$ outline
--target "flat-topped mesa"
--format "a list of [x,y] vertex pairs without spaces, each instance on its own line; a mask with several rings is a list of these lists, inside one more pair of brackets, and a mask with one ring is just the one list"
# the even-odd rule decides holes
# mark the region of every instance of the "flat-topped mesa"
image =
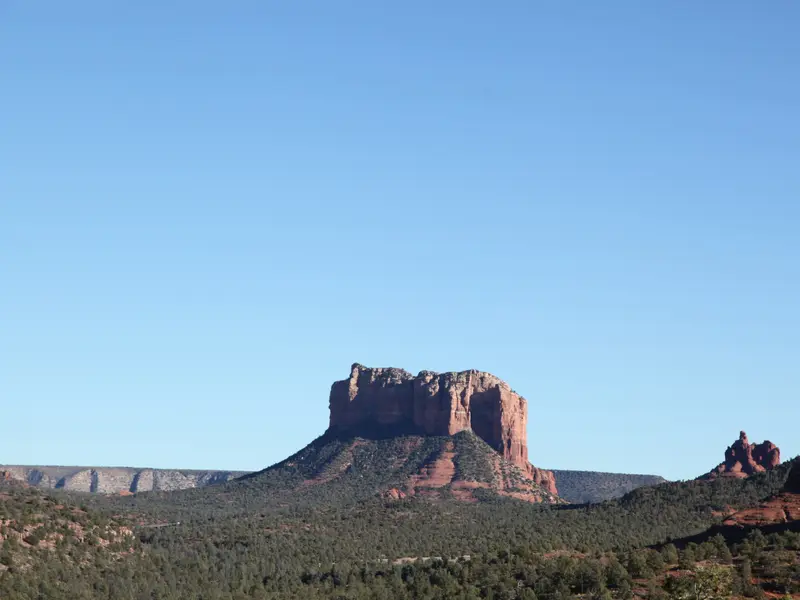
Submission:
[[508,460],[521,467],[545,487],[555,493],[555,480],[551,473],[533,468],[528,461],[527,434],[527,401],[494,375],[474,370],[460,372],[438,373],[423,371],[416,376],[402,369],[388,368],[369,368],[356,363],[352,365],[350,378],[332,384],[330,399],[330,431],[368,436],[378,434],[452,435],[461,431],[470,429]]
[[745,432],[741,430],[739,439],[729,446],[725,453],[725,461],[719,465],[708,475],[713,476],[730,476],[742,478],[760,472],[771,470],[780,464],[780,449],[769,441],[765,441],[760,444],[750,443]]

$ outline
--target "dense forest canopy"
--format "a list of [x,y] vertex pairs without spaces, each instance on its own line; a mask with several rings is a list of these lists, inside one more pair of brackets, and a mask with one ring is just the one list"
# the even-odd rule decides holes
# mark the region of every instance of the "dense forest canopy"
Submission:
[[[679,482],[637,489],[623,498],[594,505],[534,505],[483,491],[478,503],[465,503],[444,497],[387,499],[360,487],[363,477],[348,477],[306,490],[292,503],[286,495],[269,493],[290,484],[286,471],[275,469],[215,488],[171,493],[148,493],[133,497],[105,497],[59,493],[46,497],[42,492],[15,486],[4,488],[0,503],[3,543],[0,554],[0,597],[23,598],[566,598],[581,596],[628,599],[635,593],[683,597],[686,575],[697,585],[718,586],[721,594],[797,593],[799,535],[789,530],[764,537],[757,531],[735,545],[718,536],[683,548],[680,539],[708,529],[734,508],[748,506],[782,489],[789,467],[785,466],[750,478]],[[761,573],[762,586],[751,583]]]

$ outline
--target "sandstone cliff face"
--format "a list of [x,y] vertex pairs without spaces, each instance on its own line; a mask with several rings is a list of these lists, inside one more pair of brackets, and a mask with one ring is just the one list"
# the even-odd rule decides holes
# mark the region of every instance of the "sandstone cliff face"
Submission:
[[66,490],[73,491],[85,491],[92,492],[97,490],[96,477],[92,469],[84,469],[74,474],[70,477],[65,479],[61,487]]
[[725,461],[719,465],[709,474],[711,477],[724,476],[743,478],[756,473],[773,469],[780,464],[780,449],[768,440],[760,444],[749,443],[746,433],[741,430],[739,439],[730,446],[725,453]]
[[438,373],[424,371],[415,376],[405,370],[392,368],[369,368],[354,363],[349,378],[332,384],[330,399],[330,424],[329,431],[369,436],[378,433],[408,433],[428,435],[452,435],[465,430],[471,430],[509,461],[519,466],[548,491],[556,495],[555,478],[551,472],[537,469],[528,463],[527,432],[527,402],[503,381],[491,374],[474,370],[455,373]]
[[3,468],[7,474],[9,479],[20,482],[23,482],[29,485],[46,488],[52,488],[56,487],[57,480],[43,472],[37,467],[4,466]]

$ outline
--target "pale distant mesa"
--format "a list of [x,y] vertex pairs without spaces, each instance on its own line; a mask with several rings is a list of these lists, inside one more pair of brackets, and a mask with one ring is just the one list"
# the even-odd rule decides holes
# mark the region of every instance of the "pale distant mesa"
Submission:
[[99,467],[25,466],[0,466],[0,471],[4,478],[47,489],[62,489],[70,491],[110,494],[120,494],[150,491],[169,491],[206,486],[231,480],[247,473],[234,471],[204,471],[137,468]]

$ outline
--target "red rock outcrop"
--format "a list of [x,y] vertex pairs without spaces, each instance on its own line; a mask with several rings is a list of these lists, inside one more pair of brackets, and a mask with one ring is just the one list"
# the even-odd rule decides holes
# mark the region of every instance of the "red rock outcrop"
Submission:
[[528,461],[527,434],[527,401],[508,386],[505,382],[491,374],[474,370],[461,372],[439,373],[424,371],[415,376],[405,370],[392,368],[369,368],[354,363],[349,378],[332,384],[330,398],[330,424],[329,431],[369,436],[381,433],[437,435],[450,435],[470,429],[504,457],[521,468],[536,482],[552,493],[556,494],[555,478],[551,472],[534,468]]
[[391,488],[383,493],[383,497],[388,499],[397,500],[406,498],[407,494],[403,491],[396,488]]
[[533,481],[554,495],[558,495],[555,476],[553,472],[548,470],[540,469],[529,464],[529,472]]
[[728,448],[725,453],[725,461],[716,467],[709,475],[710,477],[725,476],[743,478],[756,473],[773,469],[780,464],[780,449],[768,440],[760,444],[749,443],[746,433],[741,430],[739,439]]

